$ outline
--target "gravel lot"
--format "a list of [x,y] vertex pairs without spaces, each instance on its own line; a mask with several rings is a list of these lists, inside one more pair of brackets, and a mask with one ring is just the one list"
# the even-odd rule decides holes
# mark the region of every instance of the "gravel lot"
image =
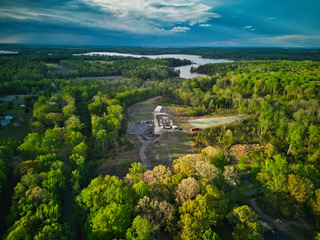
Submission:
[[154,126],[153,128],[153,123],[150,121],[143,121],[145,122],[135,123],[130,123],[129,127],[128,128],[128,133],[132,133],[138,135],[151,135],[153,132]]

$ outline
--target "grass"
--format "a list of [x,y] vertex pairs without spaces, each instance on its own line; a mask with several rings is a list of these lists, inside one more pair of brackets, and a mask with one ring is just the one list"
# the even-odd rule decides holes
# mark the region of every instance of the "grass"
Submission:
[[[0,139],[6,139],[10,138],[16,140],[23,140],[30,131],[29,120],[30,119],[32,115],[32,111],[28,112],[30,113],[25,113],[25,108],[15,107],[11,109],[7,109],[7,105],[4,105],[0,107],[0,111],[4,116],[8,115],[12,115],[15,117],[14,118],[10,124],[10,125],[4,127],[0,126]],[[21,127],[14,127],[14,123],[17,123],[19,118],[24,118],[25,122],[21,124]]]
[[149,121],[153,120],[153,114],[152,114],[156,107],[156,105],[152,104],[139,104],[141,105],[137,105],[130,109],[129,121],[132,122],[139,122],[145,120],[145,121]]
[[161,136],[157,141],[149,145],[149,146],[146,150],[146,155],[152,166],[155,166],[160,164],[168,166],[172,166],[172,161],[185,155],[193,153],[191,143],[192,143],[188,133],[177,130],[170,130],[172,131],[164,132]]
[[59,67],[61,66],[55,63],[45,63],[47,67]]
[[153,115],[149,114],[135,114],[134,116],[130,116],[130,122],[135,122],[148,121],[152,121],[153,119]]
[[130,160],[127,158],[126,159],[122,159],[124,160],[120,163],[120,167],[122,170],[129,169],[131,165],[131,164]]
[[7,103],[11,102],[18,105],[18,104],[21,105],[19,104],[24,104],[24,97],[27,96],[31,96],[33,95],[21,94],[19,95],[9,95],[1,96],[0,99],[0,106],[3,105],[7,104]]

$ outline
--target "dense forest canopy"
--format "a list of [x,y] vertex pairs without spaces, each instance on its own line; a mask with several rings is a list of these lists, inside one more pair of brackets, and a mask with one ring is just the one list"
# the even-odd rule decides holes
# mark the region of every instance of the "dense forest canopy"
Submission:
[[[308,225],[309,239],[319,236],[320,204],[320,92],[320,63],[315,61],[288,61],[293,60],[319,60],[320,50],[283,49],[179,49],[103,48],[0,45],[5,50],[20,51],[18,55],[0,55],[0,95],[27,94],[23,100],[30,117],[24,126],[30,126],[30,132],[20,141],[7,137],[0,140],[0,199],[4,197],[14,176],[18,182],[13,188],[12,203],[6,221],[6,229],[2,239],[188,239],[263,239],[264,226],[259,213],[253,209],[253,202],[263,206],[263,210],[274,218],[282,218],[293,222],[299,219]],[[162,96],[160,104],[176,107],[182,117],[238,115],[240,120],[230,124],[204,129],[200,132],[190,133],[194,146],[194,153],[175,159],[169,166],[158,165],[149,170],[141,163],[132,163],[125,177],[93,174],[100,161],[116,155],[123,151],[123,146],[132,145],[126,135],[128,123],[127,108],[136,103],[157,96]],[[73,52],[112,51],[152,54],[167,53],[199,54],[204,57],[249,60],[230,63],[204,65],[192,70],[208,76],[182,80],[176,78],[174,67],[189,64],[189,61],[173,59],[142,59],[100,56],[72,56]],[[260,146],[237,159],[230,157],[231,148],[240,145]],[[1,105],[0,117],[14,110],[13,103]],[[121,79],[109,81],[96,78],[121,75]]]
[[200,47],[196,48],[159,48],[127,47],[92,47],[88,46],[84,47],[78,46],[69,47],[59,46],[47,46],[43,45],[37,46],[30,45],[28,46],[24,45],[0,44],[0,48],[3,50],[18,52],[24,55],[32,55],[36,58],[41,58],[42,55],[53,54],[53,55],[62,54],[77,54],[89,52],[115,52],[146,55],[155,54],[184,54],[199,55],[204,58],[242,60],[291,60],[298,61],[307,60],[320,61],[320,50],[318,49],[281,48],[203,48]]

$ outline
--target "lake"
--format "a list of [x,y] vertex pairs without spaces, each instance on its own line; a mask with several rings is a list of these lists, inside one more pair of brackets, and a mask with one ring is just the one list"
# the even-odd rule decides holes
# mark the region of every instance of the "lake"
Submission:
[[177,70],[180,70],[180,78],[193,78],[199,76],[205,76],[204,74],[194,73],[190,73],[191,67],[197,67],[200,65],[202,65],[210,63],[218,63],[233,62],[232,60],[222,59],[205,59],[198,55],[178,54],[170,54],[150,55],[128,54],[124,53],[112,52],[88,52],[90,53],[78,54],[73,54],[76,55],[95,55],[116,56],[131,57],[138,58],[142,58],[144,57],[152,59],[163,58],[174,58],[183,60],[184,59],[190,60],[192,63],[191,65],[187,65],[174,68]]
[[14,52],[10,51],[0,50],[0,54],[18,54],[18,52]]

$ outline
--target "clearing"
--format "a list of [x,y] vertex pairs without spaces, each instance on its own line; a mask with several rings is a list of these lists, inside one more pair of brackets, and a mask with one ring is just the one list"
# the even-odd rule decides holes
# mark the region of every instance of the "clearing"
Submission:
[[101,159],[105,163],[98,168],[96,174],[109,174],[123,177],[128,173],[128,169],[132,162],[143,162],[149,170],[160,164],[171,167],[175,159],[189,154],[193,154],[192,143],[189,132],[189,128],[193,126],[194,123],[200,123],[202,128],[230,123],[236,121],[237,117],[238,116],[220,117],[196,119],[182,116],[179,114],[182,108],[180,107],[162,106],[162,109],[160,113],[167,115],[180,130],[176,129],[161,129],[157,131],[156,126],[158,122],[154,116],[153,112],[159,104],[157,103],[161,96],[159,96],[134,104],[126,110],[129,118],[128,131],[126,136],[134,146],[132,150],[122,152],[111,160]]
[[[19,105],[24,103],[23,97],[27,95],[17,95],[20,98],[16,98],[16,95],[8,95],[9,96],[1,97],[0,100],[2,102],[0,105],[0,115],[4,116],[8,115],[12,115],[14,117],[10,124],[6,126],[0,126],[0,139],[6,139],[10,138],[16,140],[23,140],[29,132],[31,132],[29,124],[29,121],[32,115],[32,110],[28,111],[30,112],[25,112],[26,107],[20,107]],[[7,108],[7,102],[12,102],[17,106],[10,109]],[[14,124],[19,122],[20,126],[21,127],[15,127]],[[0,121],[2,120],[1,118]]]
[[129,150],[124,149],[123,152],[122,152],[112,159],[110,160],[106,159],[102,159],[99,161],[104,162],[104,163],[96,169],[94,175],[115,175],[122,178],[125,177],[128,172],[128,170],[133,162],[141,162],[139,152],[140,147],[141,148],[142,144],[136,135],[132,135],[126,134],[126,138],[133,144],[134,144],[133,148]]
[[[184,129],[183,131],[171,129],[165,129],[156,132],[160,135],[157,139],[143,133],[143,130],[147,132],[144,125],[148,126],[157,124],[153,115],[153,112],[158,105],[156,101],[162,97],[156,97],[134,105],[128,109],[130,124],[129,129],[133,128],[133,133],[145,136],[141,138],[147,145],[143,150],[149,164],[153,167],[160,164],[168,166],[172,166],[172,161],[185,155],[193,153],[192,146],[192,142],[189,136],[188,130],[189,126],[188,122],[177,114],[177,107],[163,107],[160,113],[166,113],[172,120],[174,125],[176,125]],[[141,131],[139,131],[136,126],[140,126]],[[154,126],[152,128],[154,131]]]
[[72,69],[65,67],[62,66],[58,64],[54,63],[45,63],[49,71],[73,71]]

